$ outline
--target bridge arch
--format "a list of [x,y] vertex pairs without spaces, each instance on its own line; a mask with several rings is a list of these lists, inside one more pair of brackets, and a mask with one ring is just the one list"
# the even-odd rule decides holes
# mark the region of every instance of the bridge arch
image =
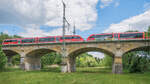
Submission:
[[85,48],[80,48],[76,49],[68,54],[69,58],[71,56],[77,56],[83,53],[92,51],[101,52],[109,55],[110,56],[114,56],[114,53],[108,50],[102,48],[94,47],[83,47]]
[[112,57],[113,59],[114,57],[114,53],[108,50],[102,48],[94,47],[83,47],[85,48],[80,48],[76,49],[70,53],[68,55],[68,60],[67,64],[68,68],[68,72],[75,72],[76,70],[76,62],[75,64],[76,60],[76,57],[83,53],[87,52],[91,52],[91,51],[95,52],[99,52],[104,53]]
[[25,63],[26,67],[25,65],[25,70],[40,70],[41,68],[41,57],[49,53],[53,52],[60,53],[56,51],[51,49],[45,48],[39,48],[41,49],[36,49],[31,51],[26,54],[25,62],[26,64]]
[[13,56],[21,53],[18,52],[13,50],[3,50],[3,52],[4,52],[6,56]]
[[8,66],[11,66],[11,64],[12,66],[13,56],[18,55],[20,56],[20,53],[14,50],[13,50],[7,49],[9,50],[3,50],[3,51],[5,54],[8,60],[7,63]]
[[132,48],[129,49],[124,52],[123,55],[130,52],[135,51],[150,51],[150,45],[148,46],[139,46]]
[[38,56],[36,57],[42,56],[48,53],[53,52],[58,52],[56,51],[51,49],[45,48],[39,48],[41,49],[36,49],[28,52],[26,55],[27,56]]

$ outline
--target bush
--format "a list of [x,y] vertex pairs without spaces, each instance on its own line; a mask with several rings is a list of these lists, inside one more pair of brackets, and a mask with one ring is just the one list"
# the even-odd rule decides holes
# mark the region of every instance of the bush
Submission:
[[100,63],[98,59],[93,57],[93,56],[90,55],[86,53],[82,54],[76,58],[76,66],[79,67],[95,67],[101,65],[98,63]]
[[1,44],[0,47],[0,70],[6,69],[5,68],[5,66],[7,62],[7,58],[1,48]]
[[141,52],[137,51],[139,52],[133,52],[127,53],[127,54],[123,56],[123,64],[124,68],[128,70],[128,72],[133,73],[139,72],[143,72],[149,69],[149,64],[150,66],[149,62],[150,64],[150,59],[147,53],[145,52]]

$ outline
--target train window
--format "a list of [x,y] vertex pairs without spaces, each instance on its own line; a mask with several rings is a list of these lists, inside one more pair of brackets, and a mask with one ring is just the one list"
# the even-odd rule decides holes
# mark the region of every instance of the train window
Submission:
[[[64,39],[72,39],[72,37],[64,37]],[[63,39],[63,37],[59,38],[62,39]]]
[[95,35],[94,35],[89,38],[95,38]]
[[96,35],[95,38],[110,38],[114,37],[110,34],[111,35]]
[[39,42],[44,42],[55,41],[55,40],[54,36],[53,38],[41,38],[40,37]]
[[6,40],[3,42],[17,42],[17,40]]
[[56,37],[56,41],[59,41],[59,37]]
[[118,34],[114,34],[114,38],[118,38]]
[[22,39],[22,41],[21,39],[22,43],[30,43],[35,42],[35,39]]
[[76,37],[71,37],[74,39],[80,39],[80,37],[74,36]]
[[143,33],[137,33],[136,39],[137,38],[142,38],[143,37]]
[[141,33],[132,33],[130,34],[120,34],[120,38],[142,38],[143,36],[143,34]]
[[21,43],[19,39],[18,44],[20,44]]

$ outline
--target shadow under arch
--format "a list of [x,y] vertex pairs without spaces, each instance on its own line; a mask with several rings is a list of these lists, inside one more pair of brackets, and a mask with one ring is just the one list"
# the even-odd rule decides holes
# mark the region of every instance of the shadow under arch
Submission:
[[40,55],[40,57],[45,55],[46,54],[53,52],[57,53],[61,54],[60,53],[54,50],[45,48],[40,48],[42,49],[36,49],[31,51],[26,54],[28,56],[35,56],[39,57]]
[[[20,53],[17,52],[12,50],[3,50],[3,51],[5,54],[7,58],[7,65],[6,63],[7,67],[10,67],[14,65],[17,65],[19,66],[20,65],[15,63],[15,64],[12,62],[14,61],[13,57],[15,56],[19,56],[19,60],[20,58]],[[16,60],[15,59],[15,61],[16,61]],[[19,61],[20,63],[20,60]],[[20,66],[20,68],[21,68],[21,67]]]
[[18,54],[21,55],[17,52],[12,50],[3,50],[3,52],[4,52],[6,56],[13,56]]
[[41,66],[42,68],[41,63],[41,57],[49,53],[55,52],[56,53],[60,54],[60,53],[54,50],[53,50],[46,48],[42,48],[40,49],[36,49],[31,51],[26,54],[26,59],[25,57],[26,62],[25,67],[26,65],[25,70],[29,70],[27,71],[32,70],[41,70]]
[[128,53],[135,51],[145,51],[150,53],[150,46],[143,46],[141,47],[137,47],[129,50],[125,52],[124,52],[123,56]]
[[107,50],[99,48],[93,47],[84,47],[86,48],[81,48],[76,50],[72,52],[68,55],[69,57],[74,56],[78,56],[83,53],[88,52],[92,52],[90,51],[97,52],[101,52],[108,55],[113,57],[115,55],[113,53]]

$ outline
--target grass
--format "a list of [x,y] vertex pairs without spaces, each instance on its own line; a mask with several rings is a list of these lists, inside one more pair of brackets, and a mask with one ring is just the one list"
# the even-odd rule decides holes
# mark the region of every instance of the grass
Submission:
[[139,74],[134,74],[126,73],[119,75],[112,74],[110,69],[98,68],[77,68],[77,72],[71,73],[61,73],[59,68],[47,68],[40,71],[23,71],[19,69],[8,69],[4,72],[0,72],[0,84],[150,84],[150,72],[146,72],[142,74],[138,73]]

